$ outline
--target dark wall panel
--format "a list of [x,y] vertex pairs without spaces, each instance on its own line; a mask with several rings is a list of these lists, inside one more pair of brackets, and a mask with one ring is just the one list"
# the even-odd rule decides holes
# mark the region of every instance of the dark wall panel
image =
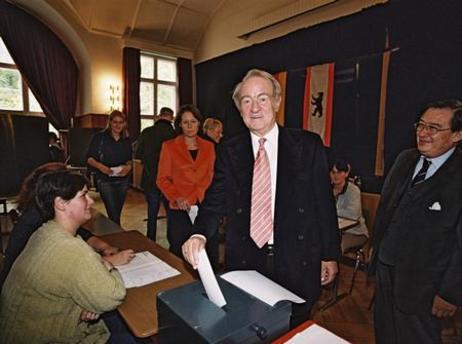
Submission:
[[48,121],[44,118],[30,116],[10,115],[0,114],[0,196],[7,196],[16,195],[19,191],[22,181],[26,175],[30,173],[33,169],[49,160],[48,141]]
[[233,88],[249,68],[257,67],[271,72],[288,71],[286,102],[286,125],[290,127],[301,127],[303,106],[304,70],[306,66],[335,61],[337,71],[358,66],[360,71],[354,75],[354,80],[343,84],[338,82],[342,77],[336,74],[332,144],[329,154],[332,159],[341,156],[351,160],[355,171],[363,180],[363,191],[379,192],[383,178],[374,176],[375,157],[382,60],[382,54],[388,41],[388,47],[392,49],[387,92],[385,146],[385,173],[389,170],[399,152],[415,145],[415,136],[412,126],[421,108],[427,103],[439,98],[462,97],[462,67],[462,21],[458,18],[462,12],[462,1],[454,0],[405,1],[391,0],[386,4],[375,6],[353,15],[292,33],[285,36],[210,60],[196,65],[198,105],[204,114],[219,113],[225,124],[225,133],[232,136],[244,127],[230,97]]

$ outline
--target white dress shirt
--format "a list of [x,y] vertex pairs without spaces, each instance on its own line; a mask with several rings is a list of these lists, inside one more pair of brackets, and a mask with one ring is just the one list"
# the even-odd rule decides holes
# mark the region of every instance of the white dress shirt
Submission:
[[422,156],[420,158],[415,168],[412,179],[416,176],[418,172],[421,168],[423,164],[424,159],[428,159],[431,163],[428,169],[426,174],[425,179],[426,180],[436,173],[437,170],[446,162],[448,158],[452,155],[456,148],[454,147],[449,150],[443,154],[435,158],[429,158]]

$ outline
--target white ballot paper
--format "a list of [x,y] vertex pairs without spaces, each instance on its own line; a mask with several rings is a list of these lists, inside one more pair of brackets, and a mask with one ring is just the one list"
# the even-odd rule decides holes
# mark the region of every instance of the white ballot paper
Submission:
[[120,272],[126,288],[138,287],[172,277],[180,274],[180,272],[169,265],[146,250],[142,252],[136,253],[135,257],[127,264],[115,267]]
[[215,275],[213,271],[207,254],[204,248],[199,253],[199,258],[198,271],[205,290],[208,298],[220,308],[226,305],[226,301],[221,290],[219,286]]
[[273,307],[278,301],[287,300],[297,303],[302,303],[306,301],[254,270],[247,270],[245,271],[234,271],[223,274],[221,277],[237,287],[243,290]]
[[346,344],[350,342],[348,342],[325,329],[315,324],[313,324],[303,331],[298,333],[289,340],[284,343],[287,344],[304,344],[311,343],[315,344],[319,343],[328,344]]
[[121,166],[115,166],[117,167],[112,167],[110,168],[112,172],[110,176],[118,176],[118,175],[122,170],[123,167]]
[[192,205],[194,206],[191,206],[189,211],[188,214],[190,218],[192,224],[194,224],[195,218],[197,217],[198,211],[198,206],[196,205]]

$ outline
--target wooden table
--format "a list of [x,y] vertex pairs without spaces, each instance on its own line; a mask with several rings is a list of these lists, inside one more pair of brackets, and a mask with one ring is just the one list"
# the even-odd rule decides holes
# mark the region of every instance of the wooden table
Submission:
[[283,344],[290,340],[293,337],[298,333],[306,329],[315,323],[311,320],[308,320],[294,328],[288,332],[284,335],[272,342],[272,344]]
[[163,280],[141,287],[127,289],[127,296],[123,303],[117,309],[135,336],[143,338],[155,335],[158,331],[157,306],[157,294],[162,291],[177,287],[193,281],[197,278],[196,274],[192,268],[185,262],[143,235],[137,231],[127,231],[119,233],[104,235],[103,239],[112,245],[122,249],[133,248],[135,252],[146,251],[150,252],[177,270],[182,274]]
[[124,229],[101,213],[92,207],[91,210],[92,218],[82,225],[82,227],[88,230],[93,234],[99,236],[107,234],[118,233],[123,232]]

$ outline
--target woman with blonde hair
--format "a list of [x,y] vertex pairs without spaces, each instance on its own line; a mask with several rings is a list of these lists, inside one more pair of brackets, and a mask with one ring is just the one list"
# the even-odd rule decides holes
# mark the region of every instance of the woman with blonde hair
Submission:
[[223,136],[223,126],[222,122],[217,119],[213,118],[207,118],[204,122],[202,130],[204,137],[204,138],[208,139],[217,144],[219,143]]
[[96,184],[106,209],[109,218],[116,223],[120,225],[120,217],[125,200],[129,184],[129,175],[131,171],[132,150],[130,141],[128,137],[126,117],[122,112],[114,109],[109,116],[106,129],[96,134],[91,141],[87,156],[87,163],[95,172]]

